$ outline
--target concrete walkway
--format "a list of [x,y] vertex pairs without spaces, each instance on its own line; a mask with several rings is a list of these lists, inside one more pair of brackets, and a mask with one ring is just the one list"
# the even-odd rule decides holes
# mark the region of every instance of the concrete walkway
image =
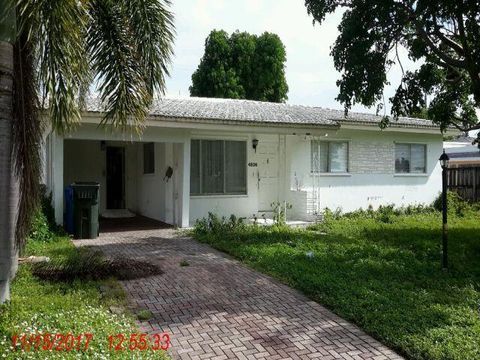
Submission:
[[[165,274],[159,276],[122,282],[127,291],[130,303],[135,309],[148,309],[155,315],[149,321],[140,323],[141,330],[150,333],[169,332],[173,344],[169,351],[174,359],[326,359],[401,359],[401,357],[356,327],[294,290],[261,273],[251,270],[226,255],[187,237],[179,237],[173,229],[161,230],[120,232],[103,234],[96,240],[74,241],[78,245],[94,245],[108,256],[119,256],[148,261],[160,265]],[[190,266],[180,266],[181,261],[187,261]]]

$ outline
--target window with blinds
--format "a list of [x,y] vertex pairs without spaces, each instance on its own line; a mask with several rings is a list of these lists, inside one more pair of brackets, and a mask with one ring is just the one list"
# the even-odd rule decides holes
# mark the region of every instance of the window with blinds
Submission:
[[405,173],[426,173],[426,144],[405,144],[395,143],[395,172],[400,174]]
[[348,173],[348,142],[342,141],[323,141],[313,140],[311,143],[311,173]]
[[190,188],[191,195],[239,195],[247,193],[247,158],[246,141],[212,140],[192,140],[191,145],[191,181]]

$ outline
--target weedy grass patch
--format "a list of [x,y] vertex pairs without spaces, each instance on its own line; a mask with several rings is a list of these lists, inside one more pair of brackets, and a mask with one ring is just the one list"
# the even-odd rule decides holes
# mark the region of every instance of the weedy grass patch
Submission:
[[454,208],[450,215],[449,244],[450,270],[441,271],[441,214],[432,207],[403,209],[387,207],[379,211],[367,210],[346,215],[328,213],[324,222],[306,230],[296,230],[285,227],[235,226],[222,226],[206,227],[204,222],[192,232],[196,238],[232,255],[252,267],[268,274],[299,290],[316,301],[326,306],[344,318],[355,323],[373,336],[411,359],[480,359],[480,212],[473,207],[461,205]]
[[[39,278],[34,272],[38,265],[30,264],[22,264],[12,285],[10,302],[0,306],[0,358],[11,359],[146,359],[167,359],[166,353],[162,351],[129,351],[129,335],[140,332],[135,324],[133,315],[129,313],[113,313],[109,309],[115,307],[123,307],[125,299],[123,290],[115,278],[109,277],[94,278],[83,276],[86,265],[81,262],[86,259],[93,260],[80,249],[75,248],[70,239],[47,233],[42,223],[39,229],[33,230],[24,255],[40,255],[50,257],[55,269],[66,269],[68,276]],[[12,347],[11,336],[25,334],[72,334],[76,336],[87,333],[93,336],[87,350],[56,351],[52,350],[34,350],[26,351]],[[124,334],[127,340],[124,344],[125,351],[109,350],[109,335]],[[95,263],[103,263],[102,256],[95,254]]]

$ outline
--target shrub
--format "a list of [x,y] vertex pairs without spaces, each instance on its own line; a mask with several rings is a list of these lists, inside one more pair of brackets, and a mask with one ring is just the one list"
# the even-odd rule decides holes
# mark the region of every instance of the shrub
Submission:
[[[361,208],[352,212],[342,213],[341,209],[337,208],[334,212],[328,208],[325,208],[323,215],[323,225],[319,227],[327,231],[329,222],[343,218],[355,220],[360,219],[370,219],[387,224],[394,222],[395,218],[404,215],[429,214],[435,212],[436,208],[432,205],[428,205],[422,204],[396,207],[392,204],[387,205],[380,205],[376,211],[371,205],[365,210]],[[318,226],[314,226],[314,228],[318,228]]]
[[45,242],[50,241],[54,239],[54,235],[49,227],[47,219],[45,215],[40,208],[38,209],[33,219],[28,237],[28,240],[34,241]]
[[52,196],[51,192],[49,193],[48,193],[46,185],[42,184],[41,187],[41,210],[43,213],[47,223],[51,231],[56,231],[58,227],[55,220],[55,214],[54,209],[52,203]]
[[[323,216],[323,220],[326,221],[336,220],[342,216],[342,212],[340,208],[338,208],[334,211],[333,211],[327,207],[327,208],[324,209]],[[363,211],[361,208],[359,211]]]
[[220,217],[213,213],[209,212],[208,217],[199,220],[195,223],[194,230],[197,234],[217,233],[234,230],[245,227],[244,218],[238,218],[232,214],[228,220],[224,217]]
[[281,226],[285,225],[286,223],[286,210],[288,209],[292,209],[292,205],[289,203],[282,203],[277,201],[272,203],[271,202],[271,206],[273,211],[273,218],[274,224]]
[[55,219],[54,210],[52,204],[52,197],[51,193],[47,195],[47,190],[45,185],[42,185],[40,205],[35,214],[33,218],[32,222],[30,226],[30,231],[28,236],[28,240],[33,241],[37,241],[44,242],[53,240],[55,238],[55,234],[60,230],[56,224]]
[[[478,210],[478,206],[470,203],[466,201],[457,193],[453,191],[447,191],[447,209],[449,214],[458,216],[463,217],[469,213]],[[438,211],[442,211],[442,194],[440,193],[438,197],[433,201],[433,207]]]

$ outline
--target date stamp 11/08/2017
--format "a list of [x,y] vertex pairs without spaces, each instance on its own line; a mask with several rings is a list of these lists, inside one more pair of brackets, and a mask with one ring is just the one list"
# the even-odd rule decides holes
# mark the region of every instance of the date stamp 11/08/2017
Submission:
[[[32,351],[87,351],[95,337],[90,333],[73,334],[69,333],[64,334],[60,333],[42,333],[40,334],[22,334],[12,336],[12,345],[15,350]],[[153,351],[162,350],[166,350],[171,346],[169,333],[148,334],[142,333],[133,333],[131,334],[121,334],[109,335],[106,340],[108,340],[108,349],[111,351],[144,351],[148,350]]]

